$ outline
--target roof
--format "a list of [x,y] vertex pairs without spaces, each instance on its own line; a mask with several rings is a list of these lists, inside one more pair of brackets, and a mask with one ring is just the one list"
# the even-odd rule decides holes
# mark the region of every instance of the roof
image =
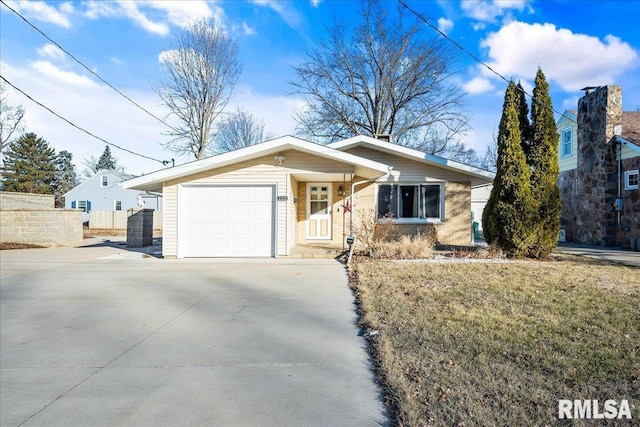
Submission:
[[467,175],[471,178],[471,186],[477,186],[492,183],[495,176],[493,172],[488,171],[433,155],[413,149],[370,137],[361,135],[344,140],[332,143],[327,146],[339,150],[346,150],[358,146],[385,152],[416,161],[454,171]]
[[640,147],[640,112],[623,112],[621,121],[622,127],[622,132],[621,137],[630,142]]
[[123,172],[111,169],[101,169],[96,172],[90,177],[81,183],[77,185],[64,194],[63,196],[65,196],[71,192],[91,181],[96,177],[107,173],[113,176],[118,179],[118,182],[122,182],[126,180],[130,179],[134,177],[134,175],[127,174]]
[[223,167],[269,155],[274,155],[289,150],[294,150],[345,163],[354,165],[358,175],[365,177],[377,177],[385,174],[390,170],[388,165],[340,151],[327,146],[314,143],[291,136],[285,136],[236,150],[224,153],[178,166],[164,169],[123,182],[123,187],[127,188],[151,191],[161,191],[164,182]]

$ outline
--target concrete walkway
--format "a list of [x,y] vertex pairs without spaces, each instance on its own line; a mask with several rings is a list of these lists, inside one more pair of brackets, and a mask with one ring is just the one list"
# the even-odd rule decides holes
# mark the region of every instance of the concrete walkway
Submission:
[[358,335],[354,302],[343,266],[334,260],[212,260],[208,259],[164,260],[94,240],[91,247],[0,251],[0,426],[64,425],[73,426],[155,425],[185,426],[365,426],[388,425],[388,419],[370,368],[364,340]]
[[612,247],[592,246],[567,243],[562,243],[557,247],[556,251],[566,253],[590,257],[618,263],[631,266],[640,267],[640,252],[633,252],[619,248]]

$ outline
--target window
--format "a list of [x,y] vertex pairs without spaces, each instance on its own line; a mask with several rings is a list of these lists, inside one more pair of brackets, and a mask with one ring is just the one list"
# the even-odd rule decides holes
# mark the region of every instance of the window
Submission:
[[85,200],[80,200],[78,201],[77,202],[77,209],[79,209],[83,211],[83,212],[87,212],[87,201]]
[[114,210],[117,211],[121,211],[122,209],[122,202],[120,200],[116,200],[115,202],[114,200]]
[[423,220],[432,219],[442,220],[442,188],[441,184],[418,184],[382,185],[378,185],[377,208],[377,214],[379,218],[388,215],[401,220],[406,220],[419,219]]
[[572,155],[572,129],[570,128],[562,131],[561,136],[561,157],[563,158],[568,157]]
[[104,175],[102,176],[101,177],[101,187],[107,187],[108,185],[108,176]]
[[629,190],[638,189],[639,187],[639,181],[640,177],[639,170],[632,170],[630,171],[626,171],[624,175],[624,180],[625,190]]

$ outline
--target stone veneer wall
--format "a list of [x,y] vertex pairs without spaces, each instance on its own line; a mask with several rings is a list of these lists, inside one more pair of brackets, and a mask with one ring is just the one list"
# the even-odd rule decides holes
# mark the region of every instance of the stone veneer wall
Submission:
[[82,223],[82,212],[78,210],[60,209],[54,209],[54,197],[50,195],[24,193],[0,192],[0,243],[19,243],[49,246],[61,246],[81,243],[83,238]]
[[[577,146],[578,154],[576,175],[577,181],[577,194],[574,201],[576,210],[575,221],[571,226],[574,240],[581,243],[609,246],[616,244],[616,214],[612,205],[617,195],[617,183],[616,144],[612,139],[614,135],[614,126],[621,124],[622,112],[621,87],[612,85],[598,88],[580,99],[578,103],[577,122]],[[572,217],[563,219],[572,221]]]
[[[640,239],[640,189],[628,190],[624,190],[624,181],[622,184],[622,193],[624,209],[621,215],[621,221],[622,225],[629,227],[630,231],[626,231],[618,226],[616,232],[616,245],[624,247],[630,246],[630,238]],[[640,155],[633,158],[622,160],[622,172],[632,170],[640,170]]]

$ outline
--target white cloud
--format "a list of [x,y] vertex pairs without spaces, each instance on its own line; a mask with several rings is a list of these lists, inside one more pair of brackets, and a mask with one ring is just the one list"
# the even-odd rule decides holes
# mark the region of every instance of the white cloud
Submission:
[[166,12],[169,22],[181,28],[186,28],[195,21],[213,16],[220,25],[224,25],[225,18],[223,9],[216,5],[205,1],[191,1],[187,2],[174,0],[170,1],[166,0],[155,0],[139,4],[142,6],[148,6],[154,9]]
[[74,73],[74,72],[62,70],[48,61],[39,60],[32,63],[32,68],[42,74],[45,78],[77,88],[85,88],[96,87],[96,84],[88,77]]
[[137,8],[137,3],[126,1],[119,1],[118,3],[125,16],[144,29],[149,32],[161,35],[165,35],[169,33],[169,27],[164,23],[157,23],[152,21]]
[[303,19],[299,12],[290,6],[290,3],[286,2],[280,2],[272,0],[252,0],[252,4],[253,3],[260,6],[268,7],[275,11],[289,26],[293,28],[297,28],[301,23]]
[[250,27],[245,21],[242,22],[242,26],[243,34],[246,35],[255,35],[256,33],[255,29]]
[[495,87],[490,80],[484,77],[477,76],[468,82],[463,85],[463,89],[470,94],[479,94],[490,91],[495,89]]
[[66,3],[60,4],[60,9],[56,9],[55,7],[48,4],[43,1],[33,1],[22,0],[18,1],[6,1],[7,5],[30,18],[43,22],[47,22],[66,28],[71,28],[71,22],[68,15],[73,12],[73,7]]
[[461,3],[462,10],[470,17],[483,22],[494,22],[496,18],[505,14],[512,10],[522,11],[528,6],[529,0],[463,0]]
[[446,34],[454,27],[454,22],[451,20],[442,17],[438,19],[438,29],[442,32]]
[[[552,80],[558,84],[566,91],[574,91],[588,85],[602,85],[615,83],[616,76],[620,75],[637,64],[638,54],[631,46],[616,37],[609,35],[602,41],[596,37],[583,34],[576,34],[566,29],[558,29],[552,24],[530,24],[514,21],[502,27],[499,31],[492,33],[481,42],[481,47],[488,49],[489,65],[506,78],[521,79],[533,78],[538,68],[542,69],[548,80]],[[489,71],[482,71],[486,76],[490,76]]]
[[322,0],[310,0],[310,2],[312,6],[312,7],[317,8],[318,8]]
[[42,57],[54,59],[61,59],[65,57],[65,53],[53,44],[49,43],[44,45],[40,48],[37,49],[38,55]]

